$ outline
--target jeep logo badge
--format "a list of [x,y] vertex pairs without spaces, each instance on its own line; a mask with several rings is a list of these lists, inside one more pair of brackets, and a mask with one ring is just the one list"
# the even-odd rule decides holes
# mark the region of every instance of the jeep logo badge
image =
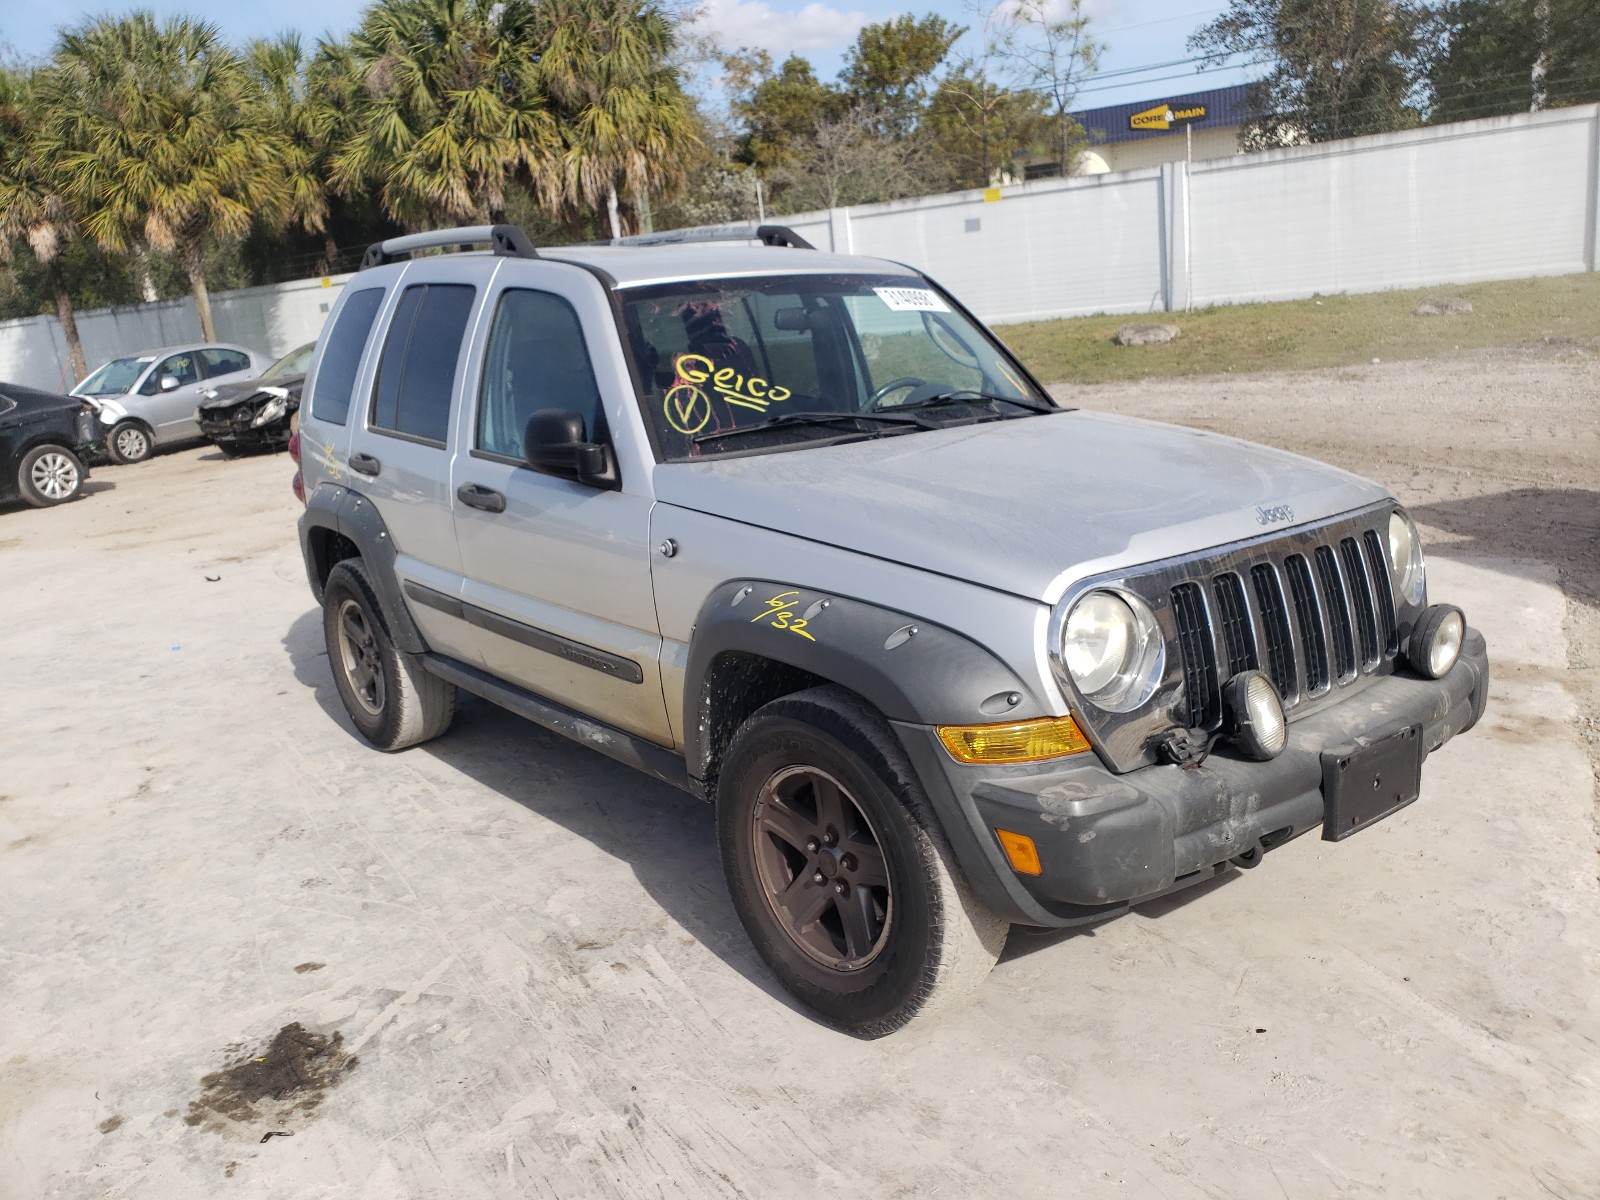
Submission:
[[1292,507],[1288,505],[1280,505],[1272,507],[1256,507],[1255,512],[1258,523],[1264,526],[1280,522],[1293,521],[1294,517]]

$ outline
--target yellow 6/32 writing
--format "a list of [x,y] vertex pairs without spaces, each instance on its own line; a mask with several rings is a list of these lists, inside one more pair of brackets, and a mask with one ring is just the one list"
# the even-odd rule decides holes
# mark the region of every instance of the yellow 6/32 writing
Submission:
[[816,640],[812,634],[805,631],[808,623],[804,618],[795,615],[793,611],[799,604],[799,593],[795,591],[787,591],[765,601],[766,608],[752,619],[751,623],[766,622],[775,628],[793,633],[812,641]]

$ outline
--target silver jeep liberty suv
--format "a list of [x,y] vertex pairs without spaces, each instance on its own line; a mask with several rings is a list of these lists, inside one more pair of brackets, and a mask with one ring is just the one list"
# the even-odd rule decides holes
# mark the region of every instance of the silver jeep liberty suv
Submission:
[[[1454,606],[1429,604],[1417,529],[1384,488],[1292,454],[1168,425],[1061,408],[991,333],[931,279],[899,263],[822,253],[775,225],[723,242],[534,249],[515,226],[491,226],[402,237],[374,246],[335,306],[310,368],[298,437],[300,538],[339,693],[363,738],[395,751],[443,734],[460,687],[716,803],[722,865],[738,916],[771,969],[812,1010],[846,1030],[877,1037],[970,991],[993,965],[1011,923],[1052,928],[1103,920],[1142,900],[1204,880],[1312,830],[1342,840],[1416,799],[1424,757],[1480,719],[1490,683],[1484,641]],[[412,254],[481,243],[488,253]]]

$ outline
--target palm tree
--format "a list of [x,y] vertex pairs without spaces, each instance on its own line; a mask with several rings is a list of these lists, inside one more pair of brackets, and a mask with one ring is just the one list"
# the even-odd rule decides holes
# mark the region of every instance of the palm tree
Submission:
[[44,114],[37,150],[61,166],[69,199],[82,217],[82,228],[106,250],[121,251],[138,242],[181,256],[194,294],[202,336],[216,338],[205,277],[205,256],[208,243],[242,240],[254,220],[277,226],[289,215],[291,195],[280,164],[288,150],[285,137],[270,120],[257,87],[242,59],[224,44],[214,24],[176,17],[158,25],[151,12],[138,11],[121,18],[101,18],[63,33],[39,83]]
[[64,271],[59,256],[65,242],[76,234],[76,223],[62,192],[59,175],[50,159],[35,152],[33,141],[38,122],[38,108],[29,77],[18,72],[0,69],[0,258],[10,261],[14,241],[25,241],[45,271],[55,297],[57,313],[67,345],[73,380],[81,380],[88,372]]
[[624,235],[618,192],[630,193],[636,208],[646,202],[651,190],[673,190],[685,182],[687,161],[698,144],[694,110],[669,59],[676,40],[670,20],[648,0],[545,0],[540,8],[546,45],[539,67],[550,96],[559,106],[564,149],[557,175],[544,177],[568,214],[606,204],[613,238]]
[[258,39],[245,48],[245,67],[261,97],[266,116],[283,138],[284,148],[278,164],[288,188],[291,219],[311,234],[325,230],[329,208],[325,180],[330,141],[337,122],[337,111],[327,103],[314,71],[317,60],[305,54],[299,36],[291,32],[272,39]]
[[382,0],[369,9],[350,43],[349,54],[363,88],[350,133],[333,157],[332,182],[345,195],[376,185],[388,214],[409,228],[495,218],[505,209],[507,186],[520,174],[535,172],[559,144],[538,74],[539,53],[535,38],[536,6],[532,0]]

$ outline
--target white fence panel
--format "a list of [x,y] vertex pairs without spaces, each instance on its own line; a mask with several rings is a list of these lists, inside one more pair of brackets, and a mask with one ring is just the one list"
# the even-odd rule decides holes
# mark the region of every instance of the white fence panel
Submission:
[[1356,292],[1572,272],[1587,269],[1596,109],[1591,107],[1488,120],[1192,164],[1189,169],[1190,302],[1197,305],[1304,297],[1314,293]]

